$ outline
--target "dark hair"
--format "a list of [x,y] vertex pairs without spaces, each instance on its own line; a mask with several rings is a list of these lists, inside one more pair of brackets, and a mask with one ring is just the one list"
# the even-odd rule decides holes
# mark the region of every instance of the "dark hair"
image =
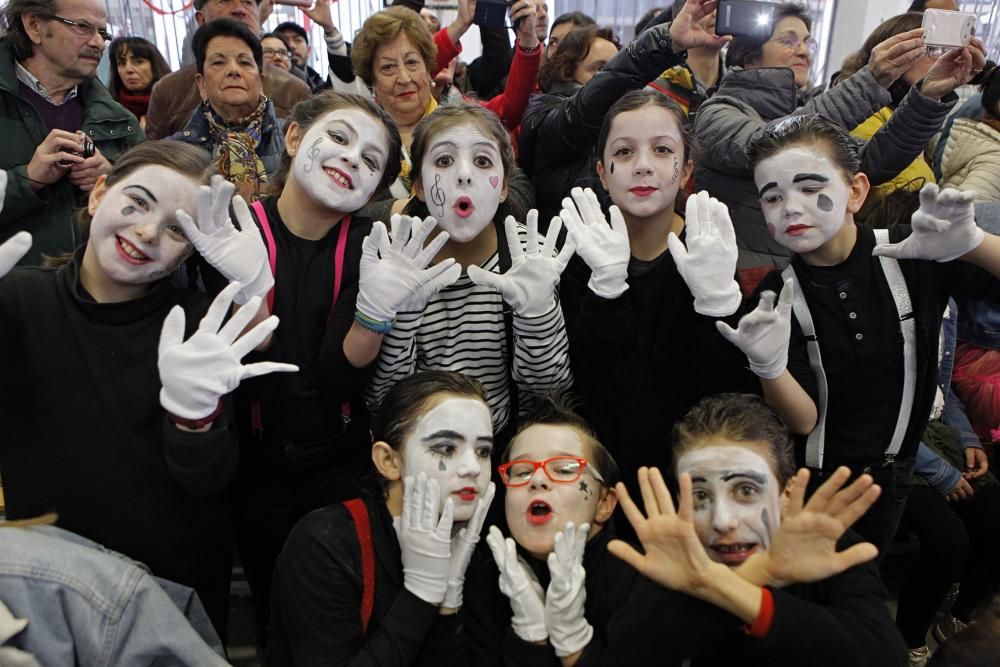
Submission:
[[775,27],[783,19],[791,17],[800,19],[806,26],[808,30],[812,30],[812,20],[805,8],[791,4],[775,4],[773,9],[772,28],[770,33],[765,36],[736,36],[729,44],[726,54],[726,66],[731,67],[735,66],[746,67],[748,63],[758,60],[762,55],[764,46],[773,36]]
[[449,394],[477,399],[488,405],[488,399],[484,387],[475,379],[455,371],[422,371],[404,378],[395,384],[384,397],[378,410],[372,419],[372,432],[374,441],[386,442],[393,450],[399,450],[408,434],[425,409],[429,400],[437,394]]
[[672,7],[653,7],[643,14],[634,26],[634,35],[637,36],[643,32],[653,21],[655,19],[659,17],[665,12],[672,12]]
[[556,82],[572,81],[578,64],[586,58],[595,40],[601,38],[610,42],[620,49],[620,44],[612,29],[605,27],[600,28],[595,25],[586,25],[572,30],[561,40],[554,54],[551,54],[539,72],[539,82],[542,90],[549,90]]
[[289,31],[294,32],[303,38],[308,45],[309,41],[309,37],[308,33],[303,26],[291,21],[287,21],[277,25],[273,32],[276,33],[288,32]]
[[[193,5],[195,10],[198,11],[202,10],[204,6],[209,0],[194,0]],[[259,5],[260,0],[255,0],[255,4]]]
[[378,47],[395,39],[401,34],[405,34],[407,38],[416,47],[422,58],[429,76],[435,69],[437,54],[437,49],[429,30],[418,13],[407,7],[398,5],[377,12],[368,17],[355,37],[351,51],[351,61],[354,71],[368,86],[372,86],[374,79],[374,56]]
[[[388,137],[389,149],[383,174],[376,192],[388,187],[395,181],[399,174],[402,154],[401,139],[397,126],[389,114],[369,98],[357,95],[332,91],[324,91],[296,104],[288,120],[297,124],[301,139],[321,116],[340,109],[356,108],[366,113],[384,125]],[[291,167],[292,159],[287,150],[282,153],[281,164],[273,177],[269,192],[273,195],[280,194],[285,184]]]
[[639,89],[628,92],[612,105],[606,113],[600,130],[595,148],[597,161],[603,161],[603,157],[613,120],[619,114],[652,105],[665,109],[673,115],[681,131],[684,150],[683,161],[691,160],[696,162],[700,152],[690,119],[680,106],[666,95],[654,89]]
[[514,446],[519,436],[530,427],[537,425],[563,426],[575,429],[583,438],[590,450],[588,461],[600,475],[606,487],[613,488],[621,479],[620,469],[614,458],[598,438],[596,432],[590,424],[574,411],[575,402],[572,396],[567,394],[551,394],[542,399],[541,403],[524,418],[519,421],[517,432],[503,452],[501,462],[505,463],[509,461]]
[[206,23],[197,29],[193,36],[191,44],[195,56],[197,73],[204,74],[204,66],[208,45],[215,37],[233,37],[245,42],[252,52],[259,71],[263,71],[263,56],[260,41],[254,33],[244,24],[228,17],[224,17]]
[[150,62],[152,73],[152,80],[149,88],[170,72],[170,67],[155,45],[151,42],[141,37],[136,36],[116,37],[111,43],[109,47],[110,73],[109,90],[116,99],[121,92],[127,92],[119,74],[117,64],[118,59],[123,58],[128,54],[144,59]]
[[891,227],[899,223],[909,223],[912,215],[919,207],[919,192],[925,183],[925,178],[918,177],[881,196],[875,188],[869,194],[863,206],[854,216],[856,222],[866,224],[874,228],[882,229]]
[[[134,172],[146,166],[162,166],[206,184],[213,171],[211,167],[211,154],[189,143],[169,140],[143,142],[130,149],[115,161],[110,172],[105,176],[104,187],[111,187]],[[77,224],[84,242],[88,241],[90,224],[92,218],[86,206],[77,213]],[[57,267],[67,262],[72,257],[72,253],[53,257],[45,256],[44,265],[50,267]]]
[[590,16],[578,10],[562,13],[551,22],[549,27],[550,33],[556,27],[565,23],[570,23],[578,27],[590,25],[596,25],[596,21]]
[[14,50],[16,60],[22,60],[31,56],[33,51],[33,44],[22,23],[22,16],[26,14],[35,14],[41,16],[51,16],[58,13],[58,0],[10,0],[0,11],[0,22],[3,28],[3,38],[10,42]]
[[262,43],[265,38],[275,38],[280,40],[290,52],[291,50],[291,46],[287,38],[283,35],[279,34],[275,31],[276,32],[270,32],[264,33],[259,36],[259,41]]
[[778,416],[761,397],[752,394],[724,393],[704,398],[688,411],[682,419],[674,425],[672,435],[674,468],[684,453],[699,446],[708,440],[716,438],[739,442],[762,442],[768,445],[775,475],[780,485],[784,486],[795,473],[795,463],[792,437]]
[[831,160],[852,177],[860,171],[860,157],[853,139],[840,125],[819,115],[804,115],[790,117],[768,128],[752,139],[747,149],[751,171],[763,160],[793,145],[824,142],[829,150]]
[[998,103],[1000,103],[1000,75],[998,72],[999,68],[995,65],[990,71],[983,76],[982,81],[979,88],[982,93],[981,104],[985,112],[990,116],[995,118],[999,116],[997,109]]
[[[887,19],[874,29],[858,51],[848,56],[834,78],[833,85],[845,80],[867,65],[871,57],[873,49],[886,40],[894,36],[920,27],[922,23],[922,15],[914,12],[908,12]],[[889,88],[890,95],[894,103],[898,104],[911,86],[900,77]]]

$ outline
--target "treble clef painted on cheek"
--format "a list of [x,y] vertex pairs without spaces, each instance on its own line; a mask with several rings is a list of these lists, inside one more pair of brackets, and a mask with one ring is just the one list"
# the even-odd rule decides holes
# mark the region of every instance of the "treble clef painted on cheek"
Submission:
[[311,172],[318,157],[320,151],[319,144],[323,141],[323,137],[318,137],[311,145],[307,152],[307,157],[309,161],[303,166],[303,172],[307,174]]
[[431,203],[440,208],[439,217],[443,218],[444,214],[446,199],[445,194],[440,185],[441,178],[440,174],[435,174],[435,179],[430,191]]

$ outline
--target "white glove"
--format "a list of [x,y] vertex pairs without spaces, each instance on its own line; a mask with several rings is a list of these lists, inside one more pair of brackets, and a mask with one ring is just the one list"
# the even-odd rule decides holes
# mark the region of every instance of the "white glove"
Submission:
[[574,251],[572,240],[568,239],[561,251],[556,254],[556,241],[563,225],[558,217],[553,218],[545,238],[544,246],[539,250],[538,240],[537,211],[533,209],[527,213],[527,233],[524,249],[519,239],[516,220],[510,215],[505,221],[505,229],[512,262],[510,269],[505,274],[498,274],[473,265],[466,268],[469,277],[474,283],[495,288],[519,316],[529,318],[544,315],[556,307],[556,289],[561,275]]
[[500,591],[509,598],[513,614],[512,621],[512,629],[520,639],[530,642],[540,642],[547,639],[548,631],[545,620],[545,602],[543,589],[532,571],[517,554],[516,545],[513,539],[503,537],[497,526],[491,526],[486,540],[500,573],[499,584]]
[[495,494],[495,484],[490,482],[484,494],[477,499],[471,519],[451,539],[451,556],[448,577],[448,584],[442,607],[453,609],[459,609],[463,603],[463,590],[465,575],[476,546],[480,539],[480,534],[489,508]]
[[436,480],[428,479],[425,473],[420,473],[416,479],[409,477],[405,478],[402,517],[399,532],[399,539],[404,576],[404,587],[414,595],[433,605],[440,605],[444,599],[448,584],[451,550],[451,534],[453,519],[453,500],[449,497],[445,502],[439,519],[438,512],[440,490]]
[[733,314],[739,307],[742,298],[739,286],[734,277],[736,270],[738,251],[735,233],[726,205],[709,196],[705,190],[687,199],[685,224],[687,248],[672,231],[668,236],[668,247],[679,272],[694,297],[694,308],[697,313],[712,317],[723,317]]
[[609,226],[603,215],[595,193],[589,188],[585,190],[577,187],[571,190],[572,199],[564,197],[560,217],[576,247],[576,252],[592,270],[588,285],[591,291],[598,296],[608,299],[615,299],[628,289],[627,270],[631,255],[627,228],[619,208],[613,204],[609,210],[611,221]]
[[586,586],[586,573],[582,563],[590,526],[585,523],[576,528],[572,522],[568,522],[563,531],[555,535],[553,552],[547,557],[551,578],[545,600],[545,620],[556,655],[562,657],[571,655],[583,649],[590,642],[594,630],[585,617]]
[[184,342],[185,314],[181,306],[174,306],[165,319],[162,328],[158,351],[158,365],[162,388],[160,394],[161,405],[171,414],[187,419],[201,419],[210,415],[215,411],[222,396],[235,390],[243,379],[275,372],[294,372],[299,369],[295,365],[272,362],[263,362],[246,365],[241,364],[241,358],[258,346],[278,326],[278,317],[271,316],[240,337],[243,330],[260,310],[261,297],[255,297],[235,312],[228,322],[223,322],[241,285],[233,282],[215,298],[194,335]]
[[912,234],[897,244],[879,244],[873,250],[873,255],[882,255],[899,259],[920,259],[946,262],[954,260],[979,247],[985,237],[984,231],[978,227],[975,221],[975,192],[950,189],[940,190],[936,184],[929,183],[920,190],[920,208],[911,216]]
[[424,248],[424,242],[437,223],[431,216],[425,219],[395,214],[391,218],[392,236],[391,245],[384,222],[376,221],[369,236],[365,238],[360,266],[359,291],[356,308],[365,316],[378,322],[390,322],[408,301],[414,306],[414,300],[426,293],[428,300],[445,285],[453,283],[460,276],[460,269],[451,257],[429,268],[425,268],[450,238],[446,231],[439,233],[431,243]]
[[0,277],[6,275],[28,251],[32,244],[32,237],[30,233],[26,231],[21,231],[12,236],[0,246]]
[[769,290],[761,293],[759,303],[755,309],[741,318],[736,329],[721,321],[716,322],[718,331],[747,356],[751,370],[761,379],[776,379],[785,371],[787,364],[788,350],[791,328],[791,314],[794,289],[792,280],[788,280],[784,284],[778,299],[777,308],[774,307],[775,294]]
[[[244,304],[256,296],[264,297],[275,283],[270,269],[267,250],[247,205],[241,196],[232,196],[237,187],[218,174],[211,177],[211,186],[200,186],[197,199],[197,224],[184,210],[178,210],[176,216],[187,237],[201,256],[230,282],[240,282],[243,286],[233,299],[236,304]],[[229,203],[241,228],[238,232],[229,217]]]

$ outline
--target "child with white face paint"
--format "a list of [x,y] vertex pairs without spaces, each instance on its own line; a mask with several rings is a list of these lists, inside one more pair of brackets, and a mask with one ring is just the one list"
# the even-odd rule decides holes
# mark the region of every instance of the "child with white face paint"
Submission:
[[[874,562],[876,548],[844,533],[872,504],[881,491],[866,474],[845,487],[850,472],[842,467],[805,503],[808,470],[793,476],[792,440],[781,422],[759,397],[743,394],[724,394],[703,399],[674,428],[674,445],[680,488],[677,510],[659,470],[642,468],[639,473],[645,516],[619,484],[621,505],[640,538],[644,554],[623,542],[612,542],[608,549],[645,575],[615,628],[611,642],[635,648],[629,664],[655,665],[690,659],[692,665],[722,663],[737,659],[749,665],[905,665],[905,652],[884,604],[884,591]],[[673,640],[646,650],[648,633],[669,631]]]
[[505,508],[510,537],[504,538],[498,527],[492,525],[486,539],[493,557],[477,561],[467,580],[466,628],[470,638],[471,664],[552,664],[557,657],[564,665],[583,660],[588,664],[609,665],[627,664],[626,653],[616,653],[607,641],[608,631],[629,596],[636,578],[635,571],[609,556],[606,547],[615,534],[609,521],[617,503],[612,487],[619,478],[617,465],[588,424],[559,399],[549,398],[525,420],[504,454],[500,474],[506,487]]
[[752,144],[750,156],[764,214],[774,239],[795,253],[790,268],[767,275],[758,287],[759,305],[740,320],[737,330],[720,321],[719,330],[745,354],[762,387],[765,398],[803,442],[798,458],[824,476],[844,464],[856,474],[869,469],[890,490],[858,524],[858,532],[884,550],[894,534],[912,481],[913,460],[936,392],[936,353],[942,315],[951,294],[990,295],[996,291],[995,276],[1000,275],[1000,241],[976,227],[971,194],[925,186],[920,195],[921,205],[909,225],[898,224],[885,233],[853,222],[870,188],[851,140],[840,127],[815,115],[782,120]]
[[[305,516],[291,532],[277,564],[267,663],[285,665],[313,662],[343,664],[361,654],[386,665],[448,664],[464,651],[458,610],[462,607],[465,576],[496,488],[489,480],[493,430],[484,390],[476,381],[454,372],[426,372],[407,377],[392,387],[373,423],[374,442],[370,456],[381,485],[376,497],[331,505]],[[370,607],[363,602],[365,595],[375,595]],[[358,503],[365,517],[359,520]]]
[[526,214],[526,229],[507,213],[508,180],[515,163],[508,133],[494,114],[478,105],[462,103],[441,107],[422,120],[415,129],[412,150],[414,190],[417,196],[406,204],[401,217],[393,216],[392,243],[404,244],[409,228],[438,224],[448,238],[444,244],[412,248],[426,263],[428,255],[451,268],[426,284],[416,286],[397,312],[367,313],[387,335],[367,397],[372,410],[397,380],[417,370],[446,369],[468,373],[485,385],[498,434],[517,417],[511,410],[549,392],[567,388],[571,382],[562,310],[558,309],[557,284],[573,249],[568,244],[558,251],[555,243],[562,225],[557,219],[541,240],[535,210]]
[[[173,286],[167,278],[194,249],[184,230],[184,219],[195,212],[199,189],[210,162],[201,150],[179,142],[145,142],[122,156],[109,174],[98,179],[81,216],[87,241],[70,256],[58,259],[56,270],[13,270],[0,280],[1,348],[4,354],[3,421],[16,425],[0,448],[8,518],[39,515],[41,508],[59,513],[60,525],[146,564],[154,574],[195,588],[220,635],[225,634],[232,549],[229,509],[223,497],[237,465],[238,451],[222,401],[243,379],[295,368],[286,364],[242,364],[241,358],[277,327],[276,317],[249,328],[260,302],[251,299],[224,324],[240,284],[229,285],[212,303],[202,294]],[[0,275],[31,245],[29,234],[15,235],[0,251]],[[56,377],[37,375],[40,368],[53,370]]]
[[745,362],[718,334],[710,317],[731,315],[740,305],[741,295],[734,279],[737,254],[734,232],[725,208],[703,192],[687,198],[685,217],[676,212],[677,197],[693,171],[695,148],[684,111],[658,91],[635,91],[627,94],[609,110],[599,135],[597,172],[613,203],[606,219],[596,194],[576,188],[564,199],[561,216],[577,246],[578,260],[572,262],[560,292],[567,319],[575,380],[574,389],[583,399],[582,409],[622,466],[624,478],[634,492],[635,473],[641,465],[668,466],[669,452],[660,445],[662,433],[681,417],[685,408],[701,397],[719,391],[752,387],[755,379],[741,370]]

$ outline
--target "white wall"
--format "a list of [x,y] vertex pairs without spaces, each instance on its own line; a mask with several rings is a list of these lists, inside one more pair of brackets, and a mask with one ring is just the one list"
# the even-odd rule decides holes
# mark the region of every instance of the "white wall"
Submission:
[[827,62],[826,72],[827,76],[837,71],[846,57],[859,48],[870,33],[883,21],[888,18],[904,12],[910,6],[910,0],[838,0],[835,7],[832,29],[832,41]]

